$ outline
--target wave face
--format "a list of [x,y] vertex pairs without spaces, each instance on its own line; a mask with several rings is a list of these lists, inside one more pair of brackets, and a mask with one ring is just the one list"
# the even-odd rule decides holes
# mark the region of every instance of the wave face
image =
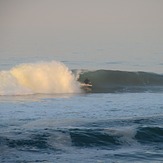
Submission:
[[59,62],[53,61],[51,62],[46,62],[26,64],[22,64],[15,67],[8,71],[1,71],[0,74],[0,95],[21,95],[30,94],[45,93],[49,94],[56,93],[75,93],[80,91],[79,85],[77,81],[75,79],[71,71],[63,64]]
[[119,71],[107,70],[106,70],[86,71],[82,70],[84,71],[80,72],[79,79],[77,79],[81,82],[82,82],[87,78],[90,80],[93,86],[92,88],[92,92],[135,92],[154,91],[163,91],[163,75],[155,74],[156,73],[138,72]]

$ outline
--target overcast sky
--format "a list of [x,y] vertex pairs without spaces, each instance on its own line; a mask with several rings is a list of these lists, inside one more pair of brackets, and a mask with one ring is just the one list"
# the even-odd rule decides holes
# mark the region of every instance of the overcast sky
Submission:
[[144,60],[163,60],[163,0],[0,0],[0,57],[5,56],[5,57],[18,56],[30,56],[35,55],[40,57],[47,56],[53,57],[60,60],[68,59],[76,60],[80,59],[91,60],[91,59],[98,60]]

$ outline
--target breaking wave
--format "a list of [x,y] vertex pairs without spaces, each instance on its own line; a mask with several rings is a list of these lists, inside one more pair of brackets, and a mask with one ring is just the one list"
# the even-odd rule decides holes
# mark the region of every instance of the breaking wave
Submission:
[[80,83],[83,83],[87,77],[92,83],[92,87],[90,92],[95,93],[105,93],[128,92],[147,92],[145,91],[154,92],[163,92],[163,75],[154,73],[142,72],[117,71],[109,70],[98,70],[94,71],[78,70],[69,70],[63,63],[55,61],[50,62],[43,62],[23,64],[18,65],[7,71],[0,71],[0,95],[17,95],[40,94],[47,94],[70,93],[78,93],[83,92],[81,89]]
[[[155,92],[159,91],[163,91],[163,75],[154,73],[142,72],[136,72],[122,71],[106,70],[102,70],[90,71],[82,70],[79,74],[78,80],[81,82],[82,82],[87,78],[91,81],[92,85],[92,92],[100,92],[102,93],[107,92],[105,93],[112,92],[136,92],[155,91]],[[77,70],[73,70],[75,71],[73,72],[77,74]]]
[[79,83],[76,81],[74,76],[70,70],[63,64],[59,62],[53,61],[51,62],[43,62],[27,64],[22,64],[12,68],[11,70],[7,71],[1,71],[0,74],[0,95],[21,95],[30,94],[45,93],[49,94],[58,93],[73,93],[80,92],[80,90]]

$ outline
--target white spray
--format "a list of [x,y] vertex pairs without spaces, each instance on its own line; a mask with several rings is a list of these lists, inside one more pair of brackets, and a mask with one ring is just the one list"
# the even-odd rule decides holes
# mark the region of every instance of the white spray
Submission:
[[32,64],[22,64],[17,66],[13,68],[9,71],[1,71],[0,74],[0,95],[18,95],[27,94],[46,93],[50,94],[59,93],[76,93],[80,92],[80,88],[79,84],[75,79],[75,78],[70,70],[63,64],[59,62],[53,61],[51,62],[41,62]]

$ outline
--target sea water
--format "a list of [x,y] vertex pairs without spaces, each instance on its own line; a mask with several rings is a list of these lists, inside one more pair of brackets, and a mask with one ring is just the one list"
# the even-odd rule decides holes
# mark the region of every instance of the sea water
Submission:
[[[50,62],[46,62],[28,63],[14,66],[6,70],[1,70],[0,75],[0,162],[5,163],[15,163],[42,162],[46,163],[75,162],[91,162],[104,163],[109,162],[114,163],[129,162],[154,162],[159,163],[163,162],[163,76],[160,74],[143,72],[116,71],[105,69],[91,70],[75,69],[71,70],[62,63],[54,61]],[[79,85],[85,78],[89,78],[92,83],[91,91],[84,91]]]

